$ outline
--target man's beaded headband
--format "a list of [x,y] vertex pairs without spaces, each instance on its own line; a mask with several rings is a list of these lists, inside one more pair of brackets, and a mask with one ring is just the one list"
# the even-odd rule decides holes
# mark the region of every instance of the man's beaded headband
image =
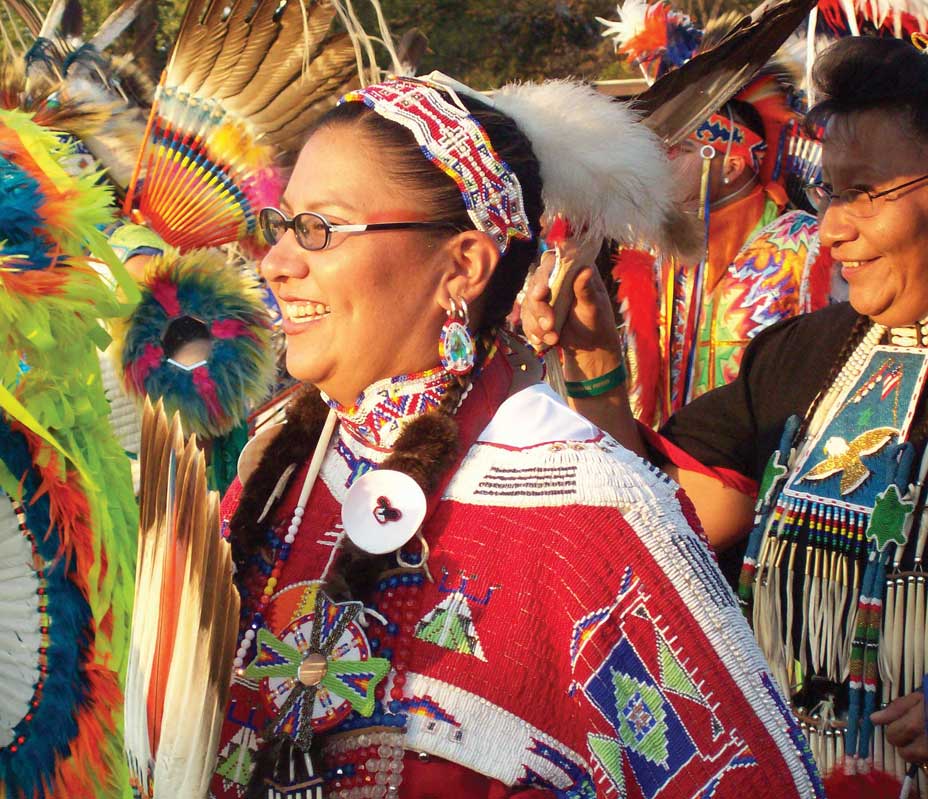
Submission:
[[[469,215],[477,229],[486,233],[493,239],[500,252],[504,254],[512,238],[531,240],[532,235],[525,212],[521,187],[516,175],[496,153],[484,129],[458,99],[453,89],[410,78],[399,78],[347,93],[339,102],[362,102],[380,116],[401,125],[410,131],[428,159],[454,180],[460,191]],[[445,98],[442,90],[447,91],[455,103]]]
[[740,156],[753,166],[755,172],[759,171],[762,154],[766,149],[766,143],[762,138],[745,126],[735,122],[726,115],[716,113],[711,115],[691,136],[699,144],[707,144],[723,155],[729,154]]

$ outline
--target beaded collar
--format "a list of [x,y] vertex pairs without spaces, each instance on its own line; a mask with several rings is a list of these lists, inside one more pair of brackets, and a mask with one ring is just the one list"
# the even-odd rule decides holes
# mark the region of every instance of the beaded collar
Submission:
[[925,319],[916,324],[907,326],[890,328],[888,332],[889,340],[893,345],[907,347],[928,347],[928,319]]
[[338,416],[341,432],[370,447],[381,450],[390,450],[402,431],[405,422],[437,407],[455,377],[442,368],[437,367],[423,372],[398,376],[377,381],[361,393],[353,406],[347,408],[322,393],[322,397]]

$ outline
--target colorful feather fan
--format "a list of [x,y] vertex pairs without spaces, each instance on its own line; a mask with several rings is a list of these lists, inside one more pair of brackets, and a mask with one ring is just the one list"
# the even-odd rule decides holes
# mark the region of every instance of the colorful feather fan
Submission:
[[97,228],[111,222],[110,193],[91,177],[73,179],[64,169],[72,148],[21,112],[0,111],[0,346],[8,357],[0,361],[0,562],[0,612],[4,619],[0,634],[0,794],[10,799],[55,797],[123,797],[129,780],[121,751],[121,684],[127,653],[136,508],[128,462],[109,426],[109,407],[101,385],[97,349],[109,340],[99,320],[125,313],[126,307],[83,255],[85,242],[98,260],[108,263],[128,295],[136,290]]
[[[199,251],[180,256],[170,253],[150,261],[141,285],[142,299],[130,317],[114,326],[113,332],[117,345],[116,356],[127,392],[138,398],[162,399],[169,413],[179,412],[186,431],[208,440],[220,436],[243,424],[252,407],[267,398],[273,381],[275,369],[270,320],[259,284],[237,264],[227,264],[222,254],[215,251]],[[183,345],[200,338],[204,352],[186,361],[179,354]]]
[[128,215],[134,203],[141,218],[180,251],[225,244],[254,234],[258,209],[278,200],[283,180],[280,167],[301,147],[309,125],[357,81],[358,60],[351,34],[331,30],[338,9],[337,3],[305,0],[231,0],[227,3],[191,0],[153,105],[146,142],[137,162],[137,172],[145,169],[144,181],[132,186],[124,210]]
[[204,797],[215,765],[220,729],[228,699],[239,619],[239,596],[233,585],[230,545],[220,536],[218,493],[206,491],[205,460],[193,437],[185,442],[177,414],[169,425],[161,403],[155,407],[145,400],[141,457],[142,480],[135,605],[126,693],[125,747],[134,791],[144,799]]

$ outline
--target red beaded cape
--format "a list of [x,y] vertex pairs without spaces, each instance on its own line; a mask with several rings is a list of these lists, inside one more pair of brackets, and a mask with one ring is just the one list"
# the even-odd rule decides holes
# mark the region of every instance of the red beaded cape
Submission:
[[[401,741],[407,752],[426,753],[432,762],[410,764],[395,796],[411,799],[514,795],[596,799],[608,797],[803,797],[822,796],[820,783],[800,733],[702,536],[694,532],[692,507],[674,483],[568,409],[545,386],[533,386],[503,400],[512,376],[504,358],[498,358],[487,368],[459,414],[462,431],[477,418],[492,418],[466,453],[425,526],[434,583],[411,584],[405,571],[386,575],[373,601],[387,626],[373,621],[366,631],[375,655],[392,657],[393,669],[379,693],[384,702],[373,722],[406,716]],[[265,620],[277,635],[329,571],[342,537],[341,504],[359,460],[382,460],[385,454],[339,431],[330,448]],[[217,799],[240,799],[256,739],[269,717],[257,685],[235,679],[212,792]],[[326,776],[325,796],[376,796],[378,758],[368,736],[358,757],[345,756]],[[296,474],[274,520],[282,538],[303,481]],[[224,517],[231,517],[242,490],[236,481],[224,502]],[[486,790],[463,786],[463,773],[484,775]],[[360,738],[356,718],[344,722]]]

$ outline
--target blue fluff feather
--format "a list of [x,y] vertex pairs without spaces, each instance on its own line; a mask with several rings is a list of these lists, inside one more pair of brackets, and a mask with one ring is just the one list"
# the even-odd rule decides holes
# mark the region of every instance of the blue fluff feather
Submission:
[[16,265],[24,269],[45,269],[51,265],[51,244],[42,232],[46,227],[38,211],[44,201],[44,197],[36,180],[21,168],[0,155],[0,256],[18,256],[22,261]]

